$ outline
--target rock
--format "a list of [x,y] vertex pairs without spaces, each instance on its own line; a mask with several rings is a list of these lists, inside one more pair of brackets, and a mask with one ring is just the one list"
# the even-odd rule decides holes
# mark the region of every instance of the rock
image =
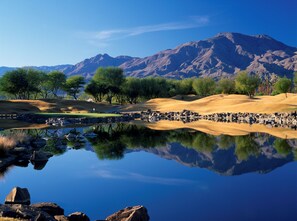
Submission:
[[48,161],[31,161],[32,165],[34,165],[34,169],[37,170],[42,170],[46,165]]
[[70,133],[65,136],[67,140],[72,141],[76,139],[76,135],[74,133]]
[[34,219],[34,221],[48,221],[48,217],[42,213],[38,213],[38,214]]
[[46,140],[44,139],[35,139],[37,140],[33,140],[31,143],[31,146],[34,148],[39,149],[45,146],[46,144]]
[[38,203],[30,205],[35,208],[37,208],[43,211],[44,212],[45,212],[52,216],[63,215],[64,215],[64,209],[57,205],[58,204],[52,203]]
[[16,204],[12,204],[8,205],[0,205],[0,220],[2,220],[1,217],[4,217],[15,218],[18,220],[24,220],[29,221],[27,220],[34,221],[55,221],[55,219],[51,216],[48,214],[37,208],[32,207],[28,205]]
[[51,154],[46,153],[42,151],[33,151],[33,153],[30,159],[31,163],[34,165],[34,169],[39,170],[43,169],[47,163],[48,162],[48,158],[52,156]]
[[133,207],[128,207],[115,213],[111,215],[106,218],[107,221],[149,221],[149,217],[147,211],[147,209],[143,206],[135,206]]
[[29,148],[22,146],[20,147],[15,147],[11,150],[10,151],[12,154],[17,155],[23,155],[28,153],[30,149],[31,148]]
[[16,215],[18,215],[16,211],[11,208],[10,206],[6,205],[0,205],[0,217],[12,217],[14,218],[18,216]]
[[81,212],[76,212],[74,213],[73,213],[69,215],[68,216],[69,221],[90,221],[89,217],[85,214]]
[[63,215],[58,215],[53,217],[56,219],[54,220],[59,221],[69,221],[68,217],[67,217]]
[[14,187],[11,192],[7,195],[5,200],[5,204],[22,204],[29,205],[30,203],[30,195],[28,189],[26,188]]
[[33,153],[30,159],[32,161],[48,161],[48,159],[51,155],[48,154],[42,151],[33,151]]

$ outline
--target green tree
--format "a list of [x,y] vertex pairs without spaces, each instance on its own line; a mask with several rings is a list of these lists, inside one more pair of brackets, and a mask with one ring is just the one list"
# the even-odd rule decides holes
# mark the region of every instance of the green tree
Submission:
[[208,96],[214,93],[216,86],[215,81],[211,78],[207,77],[205,78],[199,78],[194,80],[193,83],[193,89],[195,90],[196,94],[203,97]]
[[43,72],[31,69],[25,69],[22,68],[11,71],[5,73],[0,80],[0,90],[4,92],[15,96],[15,98],[20,99],[30,99],[31,95],[35,95],[34,96],[35,99],[40,91],[41,93],[41,85],[44,80],[45,73]]
[[285,94],[287,98],[287,93],[289,92],[291,88],[292,82],[291,80],[285,77],[281,78],[279,78],[275,84],[274,87],[274,93],[278,94],[282,93],[286,93]]
[[251,98],[253,97],[260,83],[260,79],[258,76],[254,75],[250,75],[246,72],[243,71],[238,73],[235,79],[235,86],[236,90],[240,93],[243,93],[247,95]]
[[78,76],[73,76],[68,78],[65,83],[64,88],[68,95],[73,96],[74,99],[77,100],[77,96],[80,92],[81,89],[85,83],[84,78],[85,77],[80,76],[76,75]]
[[217,89],[218,93],[229,94],[235,93],[235,81],[231,79],[223,78],[222,79],[218,81]]
[[223,149],[227,149],[231,148],[234,144],[235,141],[233,136],[226,135],[222,135],[218,138],[220,138],[218,142],[218,144],[219,148]]
[[127,78],[125,83],[123,84],[122,91],[123,93],[126,97],[127,101],[131,104],[136,104],[137,100],[140,95],[141,87],[141,80],[136,78]]
[[274,148],[276,149],[279,154],[286,155],[290,154],[290,153],[292,150],[291,146],[288,144],[287,140],[278,138],[276,138],[273,144]]
[[215,136],[203,133],[197,133],[195,136],[194,141],[193,139],[192,147],[197,150],[206,153],[210,153],[215,150],[216,144]]
[[192,85],[193,85],[193,79],[191,78],[187,78],[189,79],[183,79],[178,81],[177,95],[178,94],[185,95],[192,94],[194,93]]
[[44,91],[43,85],[47,78],[46,74],[45,72],[33,69],[29,69],[27,70],[28,88],[27,87],[28,97],[31,95],[35,96],[32,98],[37,99],[38,95],[43,94],[43,89]]
[[58,96],[58,92],[63,89],[66,82],[66,76],[63,72],[57,71],[53,71],[47,74],[47,79],[44,83],[44,87],[51,93],[56,97]]
[[122,68],[112,67],[103,68],[101,67],[97,69],[95,74],[93,78],[94,82],[104,85],[107,90],[107,100],[111,105],[112,99],[115,95],[119,97],[121,92],[121,88],[124,82],[125,82],[125,78],[123,72]]
[[295,92],[297,92],[297,72],[294,72],[294,80]]
[[148,77],[148,78],[141,79],[141,89],[140,94],[144,99],[148,99],[155,98],[162,95],[161,94],[162,90],[166,90],[168,88],[162,88],[162,85],[158,85],[158,83],[163,83],[162,81],[158,82],[157,78]]
[[108,91],[107,87],[104,83],[100,82],[97,82],[93,80],[91,80],[91,82],[86,86],[85,91],[88,94],[94,97],[94,98],[96,102],[101,102],[103,98],[103,97]]
[[252,135],[247,135],[245,136],[241,136],[235,137],[235,153],[238,159],[241,160],[246,160],[251,156],[257,156],[259,153],[259,146],[254,140]]

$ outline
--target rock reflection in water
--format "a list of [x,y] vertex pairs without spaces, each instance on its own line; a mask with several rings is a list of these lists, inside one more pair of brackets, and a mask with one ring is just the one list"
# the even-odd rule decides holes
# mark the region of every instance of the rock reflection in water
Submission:
[[[84,148],[95,152],[99,159],[119,160],[126,154],[132,152],[143,151],[154,154],[166,159],[174,160],[186,166],[204,168],[225,175],[238,175],[250,172],[266,173],[272,170],[296,159],[297,153],[297,141],[276,138],[266,134],[255,133],[244,136],[226,136],[228,135],[215,136],[197,131],[184,129],[167,131],[159,131],[131,124],[103,124],[84,128],[76,128],[28,130],[21,130],[21,133],[26,134],[27,139],[16,142],[16,146],[7,151],[0,147],[1,152],[0,161],[0,176],[4,177],[6,172],[13,166],[28,166],[29,160],[33,164],[35,169],[43,169],[46,165],[47,161],[53,155],[57,156],[66,152],[68,148],[75,149],[79,149]],[[14,133],[20,133],[20,130],[9,130],[0,132],[2,137],[10,135]]]

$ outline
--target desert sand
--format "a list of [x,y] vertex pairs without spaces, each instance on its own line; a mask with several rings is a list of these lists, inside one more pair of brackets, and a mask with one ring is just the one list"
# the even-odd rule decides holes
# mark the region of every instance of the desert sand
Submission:
[[122,111],[140,111],[150,109],[159,111],[163,112],[174,111],[181,111],[185,109],[197,112],[201,114],[205,114],[227,112],[238,112],[261,113],[288,112],[297,110],[297,94],[288,93],[286,98],[286,94],[282,94],[275,96],[257,96],[251,99],[247,96],[243,95],[215,95],[192,101],[185,101],[169,98],[162,98],[152,99],[144,103],[139,104],[135,105],[131,105],[123,108]]
[[221,135],[240,136],[247,135],[250,133],[264,133],[272,135],[279,138],[288,139],[297,139],[297,131],[295,130],[284,128],[270,128],[264,125],[254,124],[253,125],[245,124],[216,122],[204,120],[195,121],[190,123],[184,123],[180,121],[167,121],[160,121],[153,123],[143,123],[147,127],[156,130],[173,130],[186,128],[187,129],[191,129],[199,131],[216,136]]

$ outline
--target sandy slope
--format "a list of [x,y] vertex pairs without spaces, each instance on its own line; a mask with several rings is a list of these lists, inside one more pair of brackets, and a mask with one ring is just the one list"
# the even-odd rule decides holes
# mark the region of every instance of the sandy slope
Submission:
[[159,98],[150,100],[144,103],[131,106],[124,107],[122,111],[137,111],[150,109],[157,110],[164,112],[169,111],[180,111],[184,109],[191,110],[202,114],[206,114],[218,112],[241,112],[262,113],[266,113],[281,112],[297,110],[297,94],[287,94],[287,98],[284,93],[276,96],[261,96],[251,99],[247,96],[243,95],[215,95],[200,99],[192,101],[184,101],[167,98]]
[[160,121],[153,123],[145,123],[144,125],[149,128],[156,130],[172,130],[185,128],[199,131],[210,134],[215,136],[223,134],[224,135],[239,136],[246,135],[250,133],[256,133],[256,132],[269,134],[280,138],[287,139],[297,139],[297,131],[289,129],[283,128],[270,128],[264,125],[255,124],[253,125],[246,124],[230,123],[215,122],[204,120],[200,120],[194,122],[188,123],[184,123],[180,121]]

